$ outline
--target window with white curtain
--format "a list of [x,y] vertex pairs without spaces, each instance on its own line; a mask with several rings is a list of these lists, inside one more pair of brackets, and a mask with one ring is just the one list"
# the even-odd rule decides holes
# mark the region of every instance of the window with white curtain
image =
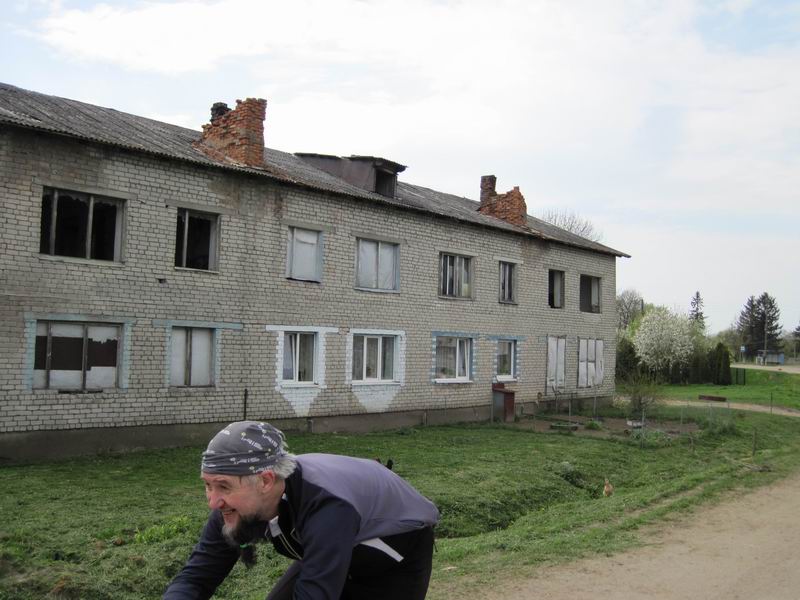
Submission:
[[505,303],[515,303],[515,286],[516,282],[514,281],[515,271],[515,263],[500,261],[499,264],[500,275],[499,286],[499,301]]
[[395,370],[396,336],[362,335],[353,335],[353,358],[352,377],[353,381],[393,381]]
[[399,246],[395,243],[364,239],[358,239],[356,287],[365,289],[384,290],[397,290],[399,281]]
[[286,332],[284,336],[283,359],[282,380],[286,382],[302,382],[313,383],[315,379],[315,366],[314,362],[316,337],[316,333]]
[[593,387],[601,385],[604,377],[604,344],[603,340],[589,339],[579,339],[578,368],[578,388]]
[[471,376],[472,350],[472,339],[466,337],[438,336],[436,340],[435,363],[435,378],[442,380],[454,380],[469,381]]
[[600,304],[600,278],[588,275],[580,275],[580,310],[584,312],[599,313],[601,309]]
[[190,327],[173,327],[171,334],[170,373],[170,385],[178,387],[201,387],[213,385],[214,335],[214,329]]
[[295,227],[288,227],[287,278],[310,281],[322,281],[322,232]]
[[547,336],[547,368],[546,391],[552,393],[565,390],[565,371],[566,345],[566,337]]
[[516,378],[515,360],[516,358],[516,340],[498,340],[497,345],[497,369],[496,374],[498,380],[507,380]]
[[470,257],[445,253],[440,253],[440,277],[439,294],[446,297],[465,298],[470,298],[472,294],[472,260]]

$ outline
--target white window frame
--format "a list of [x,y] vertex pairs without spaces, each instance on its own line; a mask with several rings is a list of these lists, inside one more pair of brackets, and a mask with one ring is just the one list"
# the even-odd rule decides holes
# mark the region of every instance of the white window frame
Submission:
[[[474,257],[453,252],[441,251],[439,257],[439,270],[438,293],[441,298],[472,299],[474,295]],[[453,265],[452,268],[454,272],[451,282],[448,273],[451,268],[449,264],[451,257]],[[464,285],[468,286],[466,295],[464,292]],[[463,275],[466,272],[466,281],[465,283]],[[463,267],[466,261],[466,269]]]
[[[277,342],[275,358],[275,374],[276,390],[280,391],[283,388],[297,388],[301,387],[312,388],[325,388],[326,370],[325,360],[326,350],[326,336],[330,333],[338,333],[338,328],[334,327],[308,326],[284,325],[265,325],[265,332],[277,332]],[[310,382],[298,382],[283,378],[285,336],[292,333],[315,333],[314,344],[314,380]]]
[[[516,304],[516,282],[517,266],[515,263],[501,260],[499,263],[499,302],[507,304]],[[508,272],[504,275],[504,270]]]
[[[216,383],[215,370],[217,346],[217,330],[212,327],[180,326],[174,326],[171,328],[170,351],[168,356],[170,372],[170,387],[181,388],[210,388],[215,387]],[[208,369],[209,373],[209,383],[200,385],[191,383],[192,356],[194,331],[206,331],[210,332],[210,352]],[[185,336],[183,361],[184,359],[184,382],[181,384],[176,384],[172,382],[172,345],[174,342],[174,334],[176,330],[182,330],[186,332]]]
[[[506,338],[497,339],[495,360],[496,364],[496,369],[495,376],[497,381],[516,381],[518,376],[516,367],[517,353],[517,340]],[[506,344],[506,343],[510,344],[510,374],[499,374],[499,367],[500,344]]]
[[[356,271],[355,288],[360,290],[384,292],[395,292],[399,291],[399,262],[400,248],[398,243],[365,237],[356,237]],[[361,285],[361,271],[362,267],[361,256],[361,243],[376,244],[375,286]],[[392,247],[392,272],[392,287],[379,287],[380,279],[381,251],[382,247]]]
[[[292,225],[288,225],[287,236],[287,252],[286,277],[293,280],[318,282],[322,282],[323,264],[323,250],[324,236],[322,230],[311,227],[307,227]],[[294,265],[295,248],[298,242],[296,234],[297,230],[315,234],[316,238],[315,261],[314,260],[315,272],[309,277],[301,276],[295,272]]]
[[[468,336],[464,336],[441,334],[435,336],[434,347],[434,383],[470,383],[473,381],[472,376],[472,370],[474,359],[474,346],[475,338]],[[456,347],[454,371],[455,377],[437,377],[435,372],[438,356],[439,340],[443,338],[452,338],[456,340]],[[465,375],[459,375],[458,371],[461,357],[463,356],[462,342],[467,342],[467,349],[468,355],[465,364]]]
[[[176,217],[176,221],[180,219],[181,212],[184,217],[184,225],[180,240],[176,238],[176,247],[179,242],[182,244],[180,260],[176,256],[175,267],[179,269],[188,269],[194,271],[218,271],[218,260],[221,220],[219,214],[185,207],[177,207]],[[189,232],[189,220],[190,216],[200,219],[206,220],[211,222],[209,237],[209,253],[208,268],[192,267],[186,266],[187,262],[187,252]]]
[[[281,378],[280,380],[283,385],[289,384],[298,385],[313,385],[317,383],[318,360],[318,336],[316,332],[286,330],[283,335],[284,352],[281,357],[282,368],[281,369]],[[310,380],[299,381],[300,357],[300,336],[311,336],[313,341],[312,350],[312,376]],[[296,336],[297,342],[294,349],[293,356],[293,374],[291,378],[284,378],[285,366],[285,344],[287,344],[290,336]]]
[[[122,389],[121,382],[125,374],[123,370],[123,358],[126,329],[125,322],[86,320],[57,318],[42,318],[31,320],[33,330],[32,351],[35,357],[36,341],[38,334],[38,328],[40,324],[46,325],[46,349],[45,378],[43,387],[35,385],[35,358],[31,368],[31,389],[38,390],[59,391],[77,393],[87,393]],[[51,378],[52,369],[51,364],[52,353],[51,348],[52,335],[51,330],[53,325],[69,325],[82,327],[81,387],[60,387],[52,385]],[[114,385],[106,388],[87,387],[88,361],[88,330],[90,326],[105,327],[115,327],[117,331],[117,349],[116,353]]]
[[602,385],[604,377],[604,341],[601,339],[585,338],[578,338],[578,377],[577,388],[592,388]]
[[566,388],[566,380],[565,376],[566,364],[566,336],[555,336],[549,335],[547,338],[547,359],[546,382],[546,394],[562,393]]
[[[353,366],[355,363],[355,358],[356,338],[363,338],[363,342],[361,351],[362,355],[362,360],[361,377],[357,379],[351,367],[352,381],[355,384],[384,383],[394,383],[398,381],[397,377],[398,359],[399,341],[398,336],[394,335],[366,334],[362,333],[353,333],[352,356]],[[383,368],[383,347],[387,338],[393,340],[392,371],[392,377],[387,379],[382,378]],[[379,376],[370,378],[366,377],[367,366],[368,346],[369,340],[377,340],[377,364],[376,371]]]
[[[55,186],[44,186],[42,193],[42,204],[46,194],[51,193],[50,222],[49,240],[46,240],[47,251],[40,254],[59,258],[95,261],[102,263],[122,263],[122,251],[124,243],[123,237],[125,233],[125,213],[127,209],[126,199],[97,194],[77,191]],[[79,257],[59,254],[55,253],[57,226],[58,200],[60,193],[84,200],[88,203],[85,248],[84,256]],[[115,221],[115,233],[113,255],[112,260],[91,258],[91,247],[94,207],[95,201],[114,205],[117,207]],[[40,250],[45,241],[40,239]]]

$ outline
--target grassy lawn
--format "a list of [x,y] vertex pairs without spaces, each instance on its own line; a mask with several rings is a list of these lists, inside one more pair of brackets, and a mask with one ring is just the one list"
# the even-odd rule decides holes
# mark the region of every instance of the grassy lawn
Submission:
[[[771,394],[775,406],[781,406],[789,408],[800,409],[800,375],[787,373],[746,369],[746,385],[715,386],[710,384],[702,385],[666,385],[660,387],[660,395],[666,398],[679,399],[697,400],[699,395],[713,395],[726,397],[732,402],[738,402],[769,405]],[[622,393],[623,388],[619,386]]]
[[[655,435],[644,443],[625,437],[602,439],[565,434],[546,434],[492,425],[437,427],[360,435],[288,435],[293,452],[321,451],[395,460],[395,470],[437,503],[442,512],[430,599],[438,600],[477,596],[475,586],[490,585],[495,579],[524,575],[526,570],[546,562],[563,561],[594,553],[611,553],[638,543],[637,527],[677,514],[734,486],[765,484],[800,467],[800,428],[794,419],[736,412],[709,424],[691,439]],[[155,598],[183,564],[208,514],[199,477],[199,448],[147,452],[0,469],[0,515],[0,599],[37,599],[48,597],[91,599]],[[286,564],[266,547],[259,547],[259,565],[247,574],[239,564],[215,597],[261,599]],[[600,494],[606,475],[617,490],[609,499]],[[758,453],[751,459],[753,427],[758,429]],[[770,465],[767,473],[753,468],[753,463]],[[677,409],[663,408],[662,413],[677,416]]]

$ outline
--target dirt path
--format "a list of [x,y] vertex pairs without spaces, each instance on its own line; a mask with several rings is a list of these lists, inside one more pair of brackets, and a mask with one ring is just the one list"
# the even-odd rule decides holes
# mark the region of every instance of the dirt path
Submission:
[[[730,406],[732,410],[741,410],[764,413],[770,413],[781,416],[800,417],[800,410],[790,408],[778,407],[773,407],[772,409],[768,406],[755,404],[731,402]],[[695,407],[707,407],[709,403],[702,401],[672,400],[665,400],[664,403],[673,406],[685,406],[687,405]],[[724,403],[712,403],[713,410],[727,410],[728,406]],[[800,598],[800,593],[797,597]]]
[[736,363],[731,365],[732,368],[742,368],[760,370],[793,373],[800,374],[800,365],[765,366],[746,363]]
[[497,586],[486,597],[490,600],[631,600],[635,599],[704,600],[798,600],[800,596],[800,554],[797,549],[800,538],[800,520],[796,517],[800,504],[800,474],[767,487],[727,500],[720,504],[701,508],[691,515],[653,534],[647,546],[609,557],[588,559],[562,566],[542,569],[533,579]]

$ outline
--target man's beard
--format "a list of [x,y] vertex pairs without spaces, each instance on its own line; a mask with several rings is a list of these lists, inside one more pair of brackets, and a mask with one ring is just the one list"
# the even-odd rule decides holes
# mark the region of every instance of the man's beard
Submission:
[[238,522],[232,526],[225,524],[223,525],[222,532],[225,539],[231,546],[238,547],[246,544],[253,543],[264,540],[264,535],[266,527],[264,522],[253,516],[246,516],[239,514]]

